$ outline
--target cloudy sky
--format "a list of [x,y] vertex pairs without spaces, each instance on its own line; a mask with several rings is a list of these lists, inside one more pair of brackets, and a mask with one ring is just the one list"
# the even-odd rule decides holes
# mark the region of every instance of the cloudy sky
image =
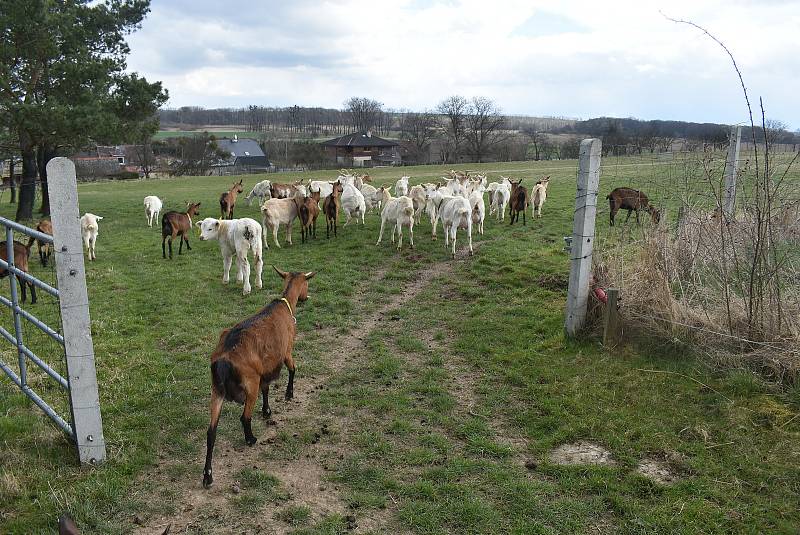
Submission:
[[141,30],[130,37],[129,69],[164,82],[170,93],[169,106],[239,107],[252,104],[269,106],[302,105],[340,108],[349,96],[366,96],[383,102],[386,108],[429,109],[451,94],[494,98],[505,113],[576,117],[611,116],[735,123],[747,120],[746,109],[737,77],[725,52],[697,29],[667,21],[658,11],[675,18],[692,19],[725,42],[736,58],[754,103],[763,96],[767,115],[800,129],[800,0],[671,0],[667,2],[574,0],[559,2],[532,0],[368,1],[364,0],[288,1],[152,0],[152,10]]

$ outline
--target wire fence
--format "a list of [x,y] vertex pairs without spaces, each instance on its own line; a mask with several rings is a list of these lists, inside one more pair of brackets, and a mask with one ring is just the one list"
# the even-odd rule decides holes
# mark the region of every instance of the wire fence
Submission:
[[[727,151],[717,150],[625,156],[613,149],[602,159],[593,268],[596,286],[620,288],[622,300],[621,314],[629,332],[687,344],[729,365],[742,362],[780,381],[795,381],[800,373],[800,200],[800,171],[795,153],[763,154],[745,150],[739,152],[734,211],[725,212],[725,174]],[[619,209],[612,227],[612,210],[605,196],[620,186],[640,191],[647,197],[638,210]]]

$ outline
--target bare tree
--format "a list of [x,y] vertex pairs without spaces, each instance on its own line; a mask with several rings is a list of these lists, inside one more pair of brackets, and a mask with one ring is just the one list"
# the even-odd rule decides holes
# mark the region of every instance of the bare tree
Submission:
[[351,97],[345,104],[345,110],[350,116],[352,126],[358,131],[365,131],[370,130],[379,125],[383,104],[375,100],[364,97]]
[[536,121],[531,124],[523,128],[522,133],[528,137],[533,147],[535,161],[539,161],[541,159],[545,143],[546,143],[546,137]]
[[469,109],[469,103],[466,98],[458,95],[454,95],[439,103],[437,107],[437,112],[441,115],[440,122],[447,138],[448,151],[443,156],[446,164],[452,161],[457,161],[461,153],[465,143],[466,133],[466,116]]
[[409,112],[400,114],[400,122],[399,126],[401,139],[409,142],[412,153],[413,160],[418,163],[427,163],[427,154],[432,140],[436,134],[437,121],[435,116],[431,111],[426,111],[421,113]]
[[787,132],[788,125],[782,121],[774,119],[766,119],[764,122],[764,134],[765,140],[770,146],[781,142],[781,139]]
[[485,97],[474,97],[471,102],[465,118],[466,125],[465,138],[470,152],[477,162],[482,162],[492,147],[504,139],[503,127],[505,119],[495,102]]

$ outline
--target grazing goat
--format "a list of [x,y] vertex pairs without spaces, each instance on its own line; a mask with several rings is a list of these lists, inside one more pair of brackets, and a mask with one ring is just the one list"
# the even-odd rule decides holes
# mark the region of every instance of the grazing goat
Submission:
[[364,197],[366,209],[367,211],[371,211],[379,205],[379,202],[377,196],[377,188],[369,184],[363,184],[360,188],[361,193]]
[[278,238],[278,231],[281,224],[285,224],[287,229],[286,238],[287,245],[292,245],[292,225],[294,220],[297,216],[297,205],[295,201],[296,196],[300,196],[299,192],[295,191],[295,196],[288,198],[274,198],[269,199],[261,206],[262,220],[264,228],[263,237],[265,246],[269,248],[268,242],[267,229],[271,230],[275,244],[279,248],[281,248]]
[[284,272],[272,266],[284,281],[284,291],[280,298],[274,300],[258,312],[229,329],[222,331],[219,341],[210,358],[211,383],[210,422],[207,432],[207,452],[203,474],[203,487],[208,488],[213,484],[212,459],[217,427],[224,400],[245,404],[241,420],[246,443],[251,446],[257,442],[251,427],[251,417],[260,392],[263,396],[262,416],[267,419],[271,414],[268,397],[270,383],[278,378],[284,365],[288,368],[289,374],[285,397],[287,401],[292,399],[295,368],[292,352],[296,330],[296,320],[295,313],[298,303],[308,299],[308,281],[315,276],[314,272]]
[[522,179],[518,180],[515,184],[512,180],[511,185],[510,207],[511,225],[519,219],[519,215],[522,214],[523,220],[523,225],[526,225],[526,216],[525,211],[529,204],[528,189],[521,185]]
[[199,208],[201,203],[187,203],[187,211],[182,213],[174,211],[170,211],[164,214],[162,218],[162,257],[166,259],[165,243],[168,239],[169,247],[169,257],[171,260],[173,256],[172,247],[172,242],[175,237],[180,237],[179,248],[179,254],[182,254],[182,248],[184,240],[187,246],[187,250],[191,250],[188,238],[189,233],[193,227],[192,218],[200,215]]
[[292,184],[282,184],[272,183],[270,189],[270,194],[271,198],[278,199],[292,198],[300,190],[305,197],[305,188],[302,184],[304,179],[300,179]]
[[341,183],[337,181],[338,182],[331,183],[332,187],[332,191],[330,195],[324,199],[322,210],[326,218],[326,238],[330,238],[330,231],[333,230],[335,238],[337,237],[338,215],[340,204],[340,196],[344,189]]
[[84,244],[89,254],[89,260],[96,260],[95,242],[99,233],[99,226],[98,221],[104,218],[90,213],[85,213],[80,219],[81,230]]
[[219,199],[221,214],[221,219],[233,219],[234,210],[235,204],[238,194],[243,192],[243,179],[240,179],[238,182],[234,183],[228,191],[221,194]]
[[449,241],[452,240],[452,255],[455,259],[457,229],[465,229],[467,232],[470,255],[474,255],[472,244],[472,207],[469,200],[459,195],[457,196],[442,196],[437,207],[437,217],[442,220],[442,224],[445,237],[445,246],[449,246]]
[[395,233],[398,236],[397,249],[400,250],[402,246],[402,227],[407,226],[409,230],[409,240],[411,248],[414,249],[413,236],[414,214],[413,200],[409,197],[405,196],[385,198],[384,206],[381,216],[381,224],[379,236],[375,246],[380,245],[386,223],[388,222],[394,225],[392,229],[392,242],[395,243]]
[[654,223],[658,224],[660,220],[660,212],[649,203],[649,199],[644,193],[634,189],[626,187],[620,187],[615,189],[607,196],[610,206],[610,225],[614,227],[616,213],[621,209],[627,209],[626,224],[629,219],[632,211],[636,211],[636,219],[637,225],[640,224],[639,213],[642,209],[649,212]]
[[151,227],[153,226],[153,221],[158,222],[158,219],[163,206],[162,200],[157,197],[152,195],[144,197],[144,204],[148,226]]
[[318,192],[321,200],[323,200],[331,194],[333,187],[333,183],[328,181],[318,180],[309,182],[308,189],[310,193]]
[[312,236],[316,240],[316,221],[320,210],[319,206],[320,192],[316,191],[309,196],[301,198],[295,196],[295,202],[297,206],[298,215],[301,225],[301,243],[305,243],[306,239]]
[[402,176],[395,184],[395,197],[405,196],[409,195],[408,194],[409,184],[408,182],[410,177],[406,176]]
[[[27,246],[14,240],[13,245],[13,262],[16,268],[28,274],[29,270],[28,260],[30,252],[30,244]],[[37,300],[35,286],[20,275],[17,275],[22,295],[22,303],[26,302],[27,296],[27,287],[29,287],[31,292],[31,304],[35,304]],[[0,242],[0,259],[8,263],[7,240]],[[6,268],[0,268],[0,279],[8,276],[9,272]]]
[[229,284],[229,274],[233,257],[236,256],[237,270],[237,283],[243,283],[243,295],[247,295],[251,292],[250,277],[250,265],[248,259],[248,254],[252,249],[255,265],[256,289],[262,289],[262,269],[263,265],[262,244],[262,228],[258,222],[249,218],[227,220],[207,218],[196,223],[200,230],[200,240],[219,240],[223,262],[223,284]]
[[250,192],[245,198],[250,206],[254,198],[258,198],[259,202],[259,206],[267,199],[271,198],[271,184],[270,180],[264,180],[259,182],[254,186]]
[[477,227],[478,233],[484,235],[485,203],[483,194],[484,192],[484,186],[480,183],[478,183],[473,192],[469,195],[468,199],[472,208],[472,221]]
[[541,209],[546,199],[546,194],[550,179],[550,176],[546,176],[534,186],[531,194],[532,198],[533,211],[532,212],[532,217],[537,217],[541,218]]
[[[27,246],[28,250],[30,250],[35,240],[40,260],[43,267],[46,267],[53,250],[53,243],[41,241],[35,238],[31,237]],[[41,219],[36,226],[36,230],[44,234],[52,236],[53,232],[52,224],[49,219]]]
[[356,186],[351,184],[346,184],[343,188],[340,201],[341,206],[346,216],[346,227],[354,216],[357,220],[360,214],[362,225],[365,224],[366,204],[364,196]]

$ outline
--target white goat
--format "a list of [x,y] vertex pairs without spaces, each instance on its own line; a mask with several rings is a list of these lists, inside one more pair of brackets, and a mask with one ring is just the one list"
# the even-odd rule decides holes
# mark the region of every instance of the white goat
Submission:
[[472,222],[477,225],[478,234],[484,235],[485,203],[483,194],[484,192],[484,187],[482,184],[478,184],[474,191],[470,195],[468,199],[472,208]]
[[408,196],[412,199],[415,211],[415,218],[417,225],[420,222],[422,213],[425,208],[427,197],[426,187],[422,185],[416,185],[411,188]]
[[160,212],[163,206],[162,201],[156,196],[151,196],[144,197],[144,204],[148,226],[152,227],[153,222],[154,218],[157,224],[158,223],[159,217]]
[[270,180],[264,180],[257,183],[246,197],[249,206],[254,198],[259,198],[259,207],[266,200],[271,198],[271,184]]
[[280,224],[286,225],[287,229],[286,240],[288,245],[292,245],[291,230],[292,232],[292,224],[297,215],[297,206],[294,197],[280,199],[274,198],[266,200],[261,207],[264,231],[263,236],[264,243],[268,249],[268,243],[267,228],[271,229],[274,241],[277,247],[281,247],[277,237]]
[[378,206],[379,202],[377,196],[377,188],[369,184],[361,184],[363,185],[359,188],[364,198],[367,211],[371,211],[373,208]]
[[438,216],[442,221],[443,229],[445,237],[445,245],[447,248],[449,240],[452,240],[452,255],[454,259],[455,257],[457,229],[466,229],[467,233],[470,255],[474,255],[472,244],[472,208],[468,199],[461,196],[444,196],[438,210]]
[[[402,245],[402,227],[407,226],[409,230],[409,239],[411,248],[414,249],[413,236],[414,214],[413,200],[410,197],[402,196],[394,198],[384,196],[384,207],[381,216],[381,226],[378,240],[375,245],[380,245],[385,225],[388,222],[394,224],[392,231],[392,241],[394,244],[396,232],[398,238],[397,245],[397,249],[400,250]],[[388,191],[384,190],[388,194]]]
[[444,194],[452,196],[458,196],[467,197],[467,192],[465,187],[461,183],[459,179],[455,178],[444,178],[448,182],[443,186],[438,189]]
[[409,187],[409,183],[408,182],[410,177],[406,176],[402,176],[395,184],[395,196],[398,197],[403,196],[407,196]]
[[541,218],[541,209],[546,199],[547,188],[549,184],[550,177],[547,176],[534,186],[531,194],[533,209],[532,217],[537,217]]
[[98,221],[103,219],[103,217],[90,213],[85,213],[80,219],[81,230],[84,244],[89,254],[89,260],[96,260],[95,242],[99,233],[99,228]]
[[366,205],[364,195],[353,184],[346,184],[343,189],[340,200],[340,205],[346,216],[345,227],[349,223],[352,217],[357,219],[360,214],[362,225],[365,224],[364,219],[366,211]]
[[501,182],[497,183],[493,183],[489,185],[490,189],[490,215],[496,212],[497,221],[504,221],[505,214],[505,210],[510,200],[511,192],[511,186],[507,177],[501,177]]
[[262,270],[263,266],[262,245],[262,229],[258,222],[249,218],[245,218],[229,220],[220,220],[212,218],[207,218],[196,223],[200,230],[200,240],[219,240],[221,253],[223,258],[223,284],[227,284],[233,257],[236,256],[237,270],[237,283],[243,283],[243,295],[247,295],[251,292],[250,277],[250,265],[248,259],[248,252],[252,249],[255,263],[255,284],[257,289],[262,289]]

